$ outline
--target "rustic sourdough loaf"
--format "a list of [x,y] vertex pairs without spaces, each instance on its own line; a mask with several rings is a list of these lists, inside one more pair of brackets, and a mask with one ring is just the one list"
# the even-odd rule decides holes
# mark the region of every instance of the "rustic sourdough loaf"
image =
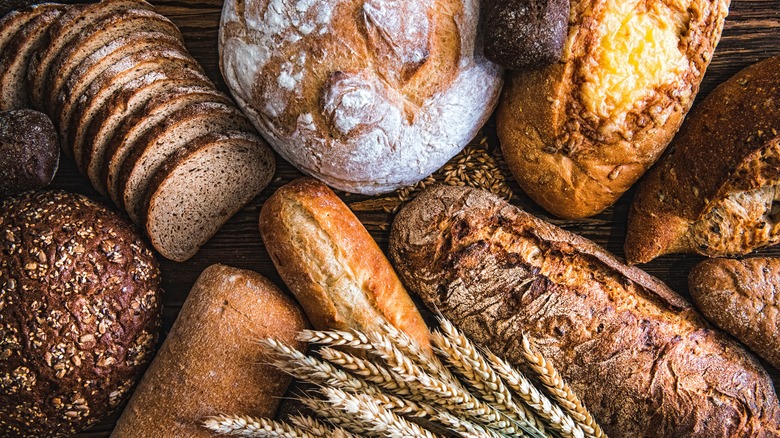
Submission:
[[744,260],[720,259],[708,259],[693,268],[689,276],[689,289],[692,297],[697,306],[707,318],[725,331],[733,335],[776,368],[780,369],[780,306],[778,301],[777,292],[780,288],[780,258],[751,258]]
[[277,0],[229,0],[224,3],[220,31],[220,67],[236,101],[280,155],[303,172],[316,177],[341,190],[371,194],[386,192],[417,182],[435,171],[469,142],[489,116],[495,104],[501,84],[501,70],[484,59],[477,32],[479,2],[458,0],[422,1],[353,0],[340,2]]
[[245,132],[223,131],[212,132],[188,142],[165,161],[148,185],[147,196],[139,211],[143,216],[138,220],[143,224],[155,248],[167,258],[178,261],[187,260],[232,216],[260,192],[270,181],[274,172],[273,153],[259,136]]
[[150,250],[128,222],[113,212],[81,195],[52,191],[27,193],[0,201],[0,222],[4,230],[0,237],[0,377],[0,436],[9,438],[70,436],[99,421],[125,401],[153,355],[161,320],[161,298],[159,268]]
[[188,106],[204,102],[216,102],[230,104],[230,99],[222,93],[210,87],[194,86],[184,86],[175,88],[152,99],[147,103],[143,110],[124,122],[122,128],[118,130],[110,141],[104,166],[101,170],[101,179],[105,181],[108,193],[116,205],[121,205],[120,182],[120,173],[125,161],[136,146],[137,142],[151,130],[166,120],[168,116],[177,112]]
[[510,73],[498,111],[497,128],[504,156],[515,178],[526,193],[546,210],[560,217],[573,218],[592,216],[610,206],[643,175],[658,158],[679,128],[693,101],[720,36],[730,0],[574,0],[571,4],[568,35],[562,60],[547,67]]
[[625,248],[626,259],[631,263],[644,263],[666,253],[693,252],[711,256],[743,255],[762,247],[780,242],[780,133],[780,57],[774,57],[747,68],[718,87],[693,111],[672,144],[669,151],[643,180],[631,206]]
[[380,324],[387,322],[408,334],[424,346],[430,347],[429,332],[419,312],[387,260],[369,233],[345,204],[324,184],[311,178],[301,178],[278,189],[264,204],[260,214],[259,227],[265,246],[283,280],[301,304],[314,327],[320,329],[358,329],[364,331],[380,330]]
[[636,268],[626,266],[592,242],[541,221],[485,191],[468,188],[436,186],[419,195],[399,212],[393,224],[390,239],[390,254],[398,273],[410,290],[419,294],[430,309],[442,313],[475,341],[522,367],[520,334],[529,335],[541,352],[562,374],[610,437],[768,437],[780,434],[780,407],[770,378],[757,361],[723,333],[710,329],[690,304],[653,277]]
[[59,17],[64,10],[64,6],[55,4],[43,4],[36,6],[30,7],[22,14],[35,15],[32,19],[19,28],[17,32],[13,34],[7,44],[2,46],[0,50],[0,110],[20,109],[29,107],[29,95],[27,87],[27,66],[32,55],[45,41],[46,32],[53,21]]
[[[163,123],[152,129],[139,139],[125,161],[119,175],[119,192],[122,196],[122,206],[137,224],[142,225],[143,211],[143,201],[146,196],[150,180],[167,158],[196,138],[212,132],[221,132],[227,130],[239,130],[250,133],[253,129],[251,124],[241,112],[233,106],[215,102],[201,102],[169,115]],[[264,174],[266,169],[257,169]],[[229,169],[231,164],[225,163]],[[246,170],[242,166],[241,173]]]
[[178,62],[166,62],[162,60],[158,60],[154,69],[142,75],[123,85],[100,104],[93,118],[87,127],[83,138],[89,139],[82,148],[82,162],[88,176],[94,188],[103,194],[107,196],[107,189],[100,178],[100,170],[104,165],[109,142],[121,126],[133,118],[153,97],[167,92],[177,87],[197,84],[206,87],[211,85],[206,77],[195,71],[186,68]]
[[111,438],[168,437],[185,438],[210,438],[214,435],[201,425],[206,417],[229,412],[239,412],[259,417],[273,417],[290,381],[288,376],[267,363],[268,359],[257,340],[271,337],[302,349],[302,345],[295,340],[296,334],[308,326],[298,306],[269,281],[255,272],[219,265],[212,265],[204,270],[192,288],[166,340],[136,390],[112,433]]
[[72,91],[66,94],[55,110],[54,117],[58,119],[64,147],[71,149],[77,164],[81,165],[85,131],[92,119],[95,109],[113,92],[132,79],[146,72],[155,70],[160,59],[177,59],[184,63],[192,62],[190,58],[174,38],[162,33],[146,33],[140,38],[121,38],[120,41],[128,43],[111,56],[89,59],[84,71],[77,70],[78,74],[72,77]]

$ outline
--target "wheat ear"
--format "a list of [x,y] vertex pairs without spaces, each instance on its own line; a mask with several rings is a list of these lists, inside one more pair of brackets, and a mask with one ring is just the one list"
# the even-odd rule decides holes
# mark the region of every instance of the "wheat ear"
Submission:
[[447,412],[441,412],[437,415],[436,419],[447,428],[464,438],[504,438],[504,436],[491,429],[459,418]]
[[462,384],[452,373],[448,368],[446,368],[436,355],[424,350],[415,339],[411,338],[407,333],[400,330],[391,324],[385,322],[380,325],[380,329],[384,330],[386,335],[400,350],[408,355],[412,360],[425,365],[429,372],[443,380],[451,384],[462,388]]
[[322,347],[319,351],[322,358],[327,361],[339,366],[353,374],[384,389],[396,395],[409,398],[416,401],[420,401],[425,398],[419,395],[409,384],[394,373],[383,366],[374,363],[369,360],[329,347]]
[[320,438],[357,438],[356,436],[342,428],[333,426],[329,426],[310,416],[298,415],[290,415],[287,419],[291,424],[308,433],[313,436]]
[[384,407],[372,397],[364,394],[351,394],[335,388],[324,387],[319,390],[330,404],[351,416],[366,429],[373,432],[383,434],[390,438],[404,438],[408,437],[437,438],[434,434],[415,423],[411,423],[400,417]]
[[[432,338],[434,343],[449,363],[483,399],[513,420],[524,426],[528,433],[541,438],[546,437],[544,426],[534,413],[521,404],[517,404],[501,379],[472,344],[453,327],[446,327],[450,331],[446,336],[438,331],[434,332]],[[573,438],[570,433],[563,436],[567,438]]]
[[311,344],[351,347],[357,349],[370,349],[371,345],[370,341],[363,333],[355,331],[327,330],[329,331],[313,330],[302,330],[297,337],[297,340]]
[[367,334],[374,348],[370,351],[382,358],[390,368],[413,386],[420,389],[423,393],[427,394],[432,403],[456,412],[488,427],[495,429],[499,432],[511,435],[513,434],[524,436],[516,423],[489,405],[477,399],[461,386],[456,386],[443,381],[430,375],[395,346],[391,340],[383,334],[376,332]]
[[319,398],[307,397],[303,397],[298,400],[305,406],[322,417],[327,419],[327,421],[337,427],[347,430],[352,433],[362,436],[378,436],[370,430],[366,429],[363,425],[355,420],[352,416],[341,410],[336,408],[326,401]]
[[553,399],[581,426],[587,438],[600,438],[607,437],[579,398],[550,363],[538,352],[533,349],[527,336],[522,333],[521,338],[522,347],[521,352],[525,361],[537,375],[542,383],[548,390]]
[[315,438],[317,437],[297,427],[286,423],[260,418],[256,418],[245,416],[233,416],[221,415],[206,419],[203,425],[212,431],[221,434],[254,438]]

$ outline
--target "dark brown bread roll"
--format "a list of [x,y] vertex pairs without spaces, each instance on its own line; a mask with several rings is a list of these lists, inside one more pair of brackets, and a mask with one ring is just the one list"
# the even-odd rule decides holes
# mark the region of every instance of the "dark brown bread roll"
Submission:
[[563,48],[568,32],[568,22],[570,6],[570,0],[487,0],[481,15],[481,24],[484,32],[485,56],[490,60],[508,69],[519,69],[547,65],[559,60],[563,52]]
[[734,336],[776,368],[780,369],[780,300],[776,293],[780,290],[780,258],[752,258],[744,260],[718,259],[708,259],[696,266],[689,275],[689,287],[692,298],[705,317],[727,332]]
[[0,196],[21,193],[28,190],[46,187],[52,180],[58,167],[59,159],[59,140],[52,122],[45,114],[32,110],[22,109],[0,112],[0,171]]
[[753,437],[776,436],[780,433],[780,411],[771,379],[756,360],[725,335],[711,329],[688,303],[653,277],[636,268],[626,266],[592,242],[541,221],[489,193],[475,189],[437,186],[422,193],[397,214],[391,234],[390,254],[399,275],[410,289],[418,293],[429,308],[439,310],[475,341],[520,366],[521,362],[519,335],[524,332],[535,341],[540,351],[564,376],[610,437]]
[[132,228],[123,218],[83,196],[59,191],[31,192],[4,200],[0,205],[0,364],[0,437],[46,437],[69,436],[98,421],[124,401],[151,358],[160,327],[161,307],[159,268],[151,252]]

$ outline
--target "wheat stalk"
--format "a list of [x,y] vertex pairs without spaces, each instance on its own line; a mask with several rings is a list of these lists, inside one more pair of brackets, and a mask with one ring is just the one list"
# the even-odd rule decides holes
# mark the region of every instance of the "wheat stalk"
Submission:
[[349,414],[333,406],[326,401],[318,398],[308,397],[303,397],[298,400],[310,410],[327,419],[327,421],[335,426],[345,429],[352,433],[367,436],[380,436],[366,428],[359,422]]
[[265,419],[261,419],[245,416],[231,416],[221,415],[206,419],[203,425],[212,431],[221,434],[254,438],[316,438],[317,436],[309,433],[295,426],[282,422]]
[[601,438],[606,436],[579,398],[571,389],[551,363],[547,361],[541,354],[533,349],[526,335],[522,333],[521,338],[522,349],[521,354],[526,362],[537,375],[542,383],[548,390],[552,397],[580,426],[588,438]]
[[418,392],[396,374],[381,365],[373,363],[369,360],[329,347],[322,347],[319,351],[321,357],[325,360],[341,367],[367,381],[375,384],[381,388],[401,397],[406,397],[412,400],[419,401],[425,399]]
[[290,415],[287,419],[291,424],[315,437],[334,438],[357,438],[353,434],[339,427],[332,427],[325,424],[312,417],[300,415]]
[[407,421],[385,408],[373,398],[364,394],[351,394],[335,388],[324,387],[320,390],[330,404],[353,417],[364,429],[385,435],[390,438],[420,437],[425,438],[437,438],[434,434],[418,425]]
[[502,435],[489,428],[464,420],[446,412],[441,412],[436,417],[437,421],[441,422],[445,427],[465,438],[504,438],[504,435]]
[[[454,331],[454,327],[446,327],[449,332],[447,336],[437,331],[433,333],[432,339],[442,354],[467,382],[486,401],[513,420],[524,426],[528,433],[538,437],[545,437],[545,429],[543,425],[530,410],[521,404],[515,403],[511,394],[500,378],[469,341],[458,332]],[[565,438],[572,438],[571,432],[565,436]]]
[[357,331],[349,332],[351,331],[331,330],[327,331],[315,330],[304,330],[297,336],[297,340],[311,344],[316,344],[334,346],[340,346],[349,347],[357,349],[370,349],[371,345],[370,340],[362,333]]

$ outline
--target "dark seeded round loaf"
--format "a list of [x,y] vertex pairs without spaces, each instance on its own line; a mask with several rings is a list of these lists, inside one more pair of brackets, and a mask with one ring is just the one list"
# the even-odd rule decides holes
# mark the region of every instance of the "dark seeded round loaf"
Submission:
[[83,196],[59,191],[26,193],[3,201],[0,207],[0,280],[0,412],[0,437],[51,437],[71,435],[98,421],[122,403],[152,357],[160,325],[161,309],[159,268],[151,252],[126,220]]
[[43,187],[49,184],[53,178],[57,169],[59,161],[59,140],[56,130],[51,121],[45,114],[28,109],[0,111],[0,160],[0,197]]

